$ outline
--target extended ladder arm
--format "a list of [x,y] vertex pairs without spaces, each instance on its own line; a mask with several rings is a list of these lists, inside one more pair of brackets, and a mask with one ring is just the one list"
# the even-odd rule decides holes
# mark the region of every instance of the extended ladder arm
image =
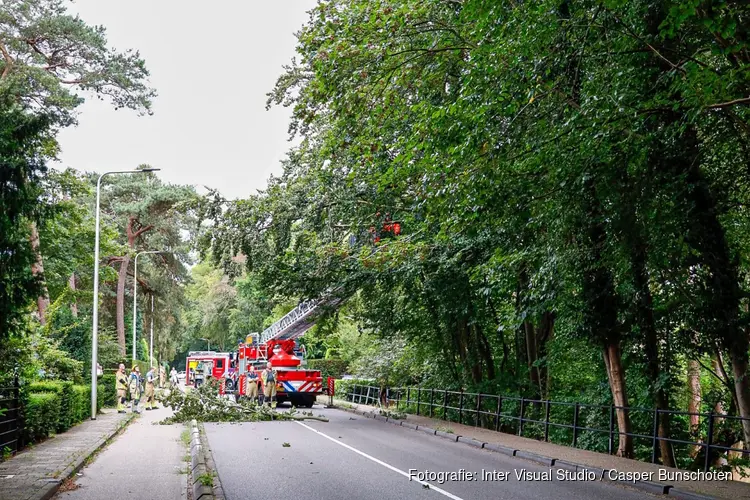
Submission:
[[272,340],[296,339],[302,335],[315,324],[316,316],[326,307],[337,306],[343,299],[333,297],[333,298],[309,300],[302,302],[292,310],[270,326],[260,334],[259,343],[264,344]]

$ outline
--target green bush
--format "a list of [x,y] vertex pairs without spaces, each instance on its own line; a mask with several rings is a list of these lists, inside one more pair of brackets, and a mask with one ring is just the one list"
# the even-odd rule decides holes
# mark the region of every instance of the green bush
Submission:
[[115,387],[116,383],[116,378],[114,373],[107,373],[97,380],[97,394],[100,407],[109,407],[115,405],[116,393]]
[[71,405],[76,423],[83,421],[89,417],[90,409],[90,386],[86,385],[74,385],[72,388],[72,401]]
[[25,399],[23,437],[23,441],[26,443],[36,442],[46,438],[56,430],[59,424],[60,397],[58,393],[53,392],[28,393]]
[[306,368],[313,370],[320,370],[324,381],[330,376],[336,378],[340,378],[345,374],[349,364],[345,360],[337,359],[308,359]]
[[74,412],[73,403],[73,383],[66,381],[43,381],[43,382],[30,383],[27,390],[31,393],[56,393],[59,397],[59,412],[55,432],[60,433],[64,432],[77,422]]

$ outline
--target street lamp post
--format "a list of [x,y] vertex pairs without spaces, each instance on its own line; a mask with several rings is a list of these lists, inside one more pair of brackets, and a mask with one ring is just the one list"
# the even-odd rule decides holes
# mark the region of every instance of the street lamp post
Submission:
[[149,345],[150,357],[150,368],[153,368],[153,328],[154,306],[154,296],[155,295],[151,294],[151,307],[150,330],[150,341]]
[[101,181],[106,175],[115,174],[120,174],[143,173],[158,171],[160,169],[150,168],[149,169],[125,171],[114,171],[106,172],[100,175],[97,181],[96,194],[95,229],[94,268],[94,277],[92,343],[91,392],[91,419],[96,420],[97,404],[97,375],[98,339],[98,320],[99,264],[100,222],[100,195]]
[[207,342],[207,350],[210,351],[210,340],[205,338],[201,338],[200,340],[203,340]]
[[[132,332],[132,358],[133,364],[135,364],[136,358],[136,321],[137,303],[136,299],[137,289],[137,273],[138,269],[137,264],[139,256],[145,254],[151,254],[172,253],[167,251],[143,251],[137,253],[134,260],[135,262],[134,267],[133,300],[133,309]],[[153,312],[153,294],[152,296],[152,314]],[[152,319],[152,335],[153,333],[153,317]]]

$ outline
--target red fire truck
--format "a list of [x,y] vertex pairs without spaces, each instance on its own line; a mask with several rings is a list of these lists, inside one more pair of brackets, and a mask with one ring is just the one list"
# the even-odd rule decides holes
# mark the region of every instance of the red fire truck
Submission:
[[[186,372],[185,385],[193,387],[195,386],[196,379],[200,380],[205,378],[205,370],[199,370],[200,364],[204,367],[208,364],[208,372],[210,377],[220,381],[228,375],[231,367],[230,358],[230,353],[209,351],[190,351],[186,360]],[[203,380],[204,383],[208,381]]]
[[253,365],[259,373],[263,370],[269,361],[278,374],[277,385],[277,400],[279,404],[289,401],[293,406],[311,408],[316,400],[318,395],[323,393],[323,379],[319,370],[308,370],[303,367],[303,349],[299,347],[294,339],[272,340],[262,344],[258,342],[258,334],[251,334],[244,343],[240,344],[236,354],[232,372],[227,374],[225,381],[221,388],[223,393],[234,394],[237,398],[245,395],[246,385],[245,380],[248,369]]

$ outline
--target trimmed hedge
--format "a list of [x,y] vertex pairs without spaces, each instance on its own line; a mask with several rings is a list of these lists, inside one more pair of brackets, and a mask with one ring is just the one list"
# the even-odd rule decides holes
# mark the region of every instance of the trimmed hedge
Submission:
[[100,407],[105,407],[114,406],[116,403],[116,378],[114,373],[107,373],[97,380],[97,394]]
[[59,397],[59,404],[57,424],[54,431],[58,433],[64,432],[79,421],[74,414],[73,401],[73,386],[72,382],[64,381],[46,381],[29,384],[28,389],[29,393],[56,393]]
[[341,377],[345,374],[349,364],[345,361],[340,359],[308,359],[306,367],[307,369],[316,370],[320,370],[324,381],[329,376],[337,379]]
[[46,438],[55,431],[59,423],[60,397],[58,393],[54,392],[42,392],[38,393],[29,393],[26,399],[24,410],[24,423],[23,434],[25,443],[36,442]]
[[73,414],[76,422],[82,422],[90,416],[90,386],[86,385],[74,385],[72,388],[72,401],[71,406],[73,410]]
[[[22,388],[22,403],[24,423],[24,442],[28,443],[44,439],[52,433],[60,433],[64,432],[74,425],[81,422],[90,416],[90,385],[75,385],[71,382],[63,381],[44,381],[28,384]],[[98,405],[97,412],[101,409],[104,396],[103,391],[98,391]]]

